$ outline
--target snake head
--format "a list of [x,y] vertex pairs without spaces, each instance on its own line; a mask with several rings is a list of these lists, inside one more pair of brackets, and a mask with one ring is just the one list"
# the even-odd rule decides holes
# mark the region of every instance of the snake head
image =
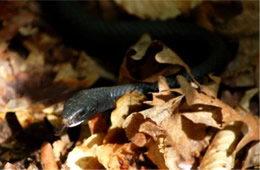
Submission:
[[84,122],[84,120],[88,118],[90,114],[91,116],[92,114],[92,107],[88,107],[88,105],[92,105],[87,101],[91,101],[92,100],[88,100],[87,97],[80,92],[65,102],[64,109],[62,115],[62,120],[63,124],[67,127],[73,127],[78,125]]

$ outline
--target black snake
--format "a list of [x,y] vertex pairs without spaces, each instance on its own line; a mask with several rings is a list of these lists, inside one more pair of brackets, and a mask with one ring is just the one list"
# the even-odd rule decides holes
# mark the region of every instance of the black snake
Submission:
[[[202,62],[191,68],[192,73],[196,79],[200,78],[201,76],[214,71],[218,68],[221,67],[229,55],[229,53],[225,44],[218,36],[213,33],[193,24],[174,20],[162,21],[107,21],[91,13],[84,8],[82,8],[78,2],[66,1],[60,2],[49,2],[48,7],[52,7],[55,12],[56,17],[59,16],[59,21],[66,24],[64,26],[68,27],[71,32],[72,37],[77,34],[81,39],[85,39],[85,45],[90,53],[94,50],[98,53],[97,46],[108,53],[107,54],[122,50],[126,51],[127,48],[139,39],[142,34],[146,32],[150,34],[155,39],[162,40],[168,44],[179,46],[185,46],[187,50],[193,50],[205,56]],[[134,84],[130,84],[107,87],[94,88],[83,90],[79,92],[66,101],[62,117],[64,126],[71,127],[78,125],[90,117],[100,112],[113,108],[117,99],[125,93],[135,89],[140,93],[144,93],[157,90],[157,83],[136,83]],[[174,76],[167,78],[170,87],[175,87],[177,83]],[[202,44],[199,49],[191,46],[197,44]]]

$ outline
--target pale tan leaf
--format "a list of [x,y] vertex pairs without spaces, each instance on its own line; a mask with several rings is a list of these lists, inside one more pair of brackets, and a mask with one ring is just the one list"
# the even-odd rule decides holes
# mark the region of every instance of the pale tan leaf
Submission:
[[25,61],[21,66],[21,71],[29,71],[37,69],[37,71],[43,72],[44,70],[45,61],[44,57],[44,53],[35,47],[36,46],[31,45],[32,47],[30,53],[28,57]]
[[165,147],[164,150],[163,155],[165,162],[165,163],[167,167],[168,168],[172,170],[183,169],[191,169],[189,168],[181,168],[183,167],[179,164],[177,163],[181,161],[179,160],[180,158],[178,154],[174,148],[172,147]]
[[247,90],[244,95],[240,101],[240,103],[239,103],[242,107],[248,111],[250,111],[250,108],[249,107],[251,98],[256,95],[259,91],[259,89],[257,88],[252,88],[254,89]]
[[77,62],[76,68],[75,69],[77,72],[79,77],[84,77],[85,81],[88,82],[94,82],[100,77],[102,77],[111,80],[115,81],[116,80],[115,76],[107,71],[102,67],[93,59],[89,55],[84,52],[80,52],[80,56]]
[[185,68],[185,69],[188,74],[196,84],[199,84],[195,79],[193,76],[189,67],[175,52],[166,46],[164,46],[163,50],[159,52],[155,55],[155,59],[160,63],[167,64],[179,65]]
[[107,169],[131,169],[132,167],[131,163],[132,165],[133,156],[135,152],[135,147],[130,143],[127,143],[123,144],[105,144],[98,147],[96,151],[97,157],[100,163]]
[[109,141],[117,141],[118,137],[118,134],[123,133],[122,125],[128,115],[132,112],[139,109],[142,105],[142,101],[146,100],[145,99],[145,96],[141,94],[136,91],[131,91],[133,92],[128,92],[118,99],[116,103],[116,108],[112,111],[111,116],[111,126],[110,126],[106,135],[103,142],[105,143],[109,143]]
[[[157,165],[158,168],[163,169],[167,169],[163,155],[163,153],[161,149],[160,142],[162,140],[158,140],[155,142],[151,142],[148,147],[148,151],[147,155],[152,162],[156,165]],[[176,167],[178,166],[173,166]],[[174,162],[173,163],[174,165]]]
[[142,19],[146,19],[157,20],[155,19],[164,20],[174,18],[183,13],[187,13],[188,12],[202,2],[202,0],[177,1],[161,0],[160,1],[156,0],[148,0],[150,1],[144,0],[130,0],[132,1],[126,0],[114,0],[117,4],[127,11],[128,13],[136,16],[141,18]]
[[133,106],[137,108],[137,107],[141,105],[142,103],[146,98],[145,96],[141,94],[136,91],[132,91],[125,94],[117,100],[115,110],[112,111],[111,116],[111,124],[110,129],[117,128],[121,128],[124,121],[127,116],[133,108]]
[[162,76],[159,76],[158,81],[158,86],[159,92],[153,92],[152,94],[153,98],[152,101],[144,101],[144,103],[154,106],[161,105],[168,101],[169,100],[174,97],[174,96],[171,91],[169,86],[168,85],[166,78]]
[[31,163],[30,164],[27,168],[27,170],[35,170],[39,168],[35,165],[37,164],[33,162]]
[[50,143],[45,142],[42,146],[41,149],[41,155],[40,153],[41,162],[43,169],[47,170],[51,169],[53,170],[57,170],[59,169],[54,156],[53,149]]
[[188,82],[187,80],[180,76],[177,76],[177,79],[181,87],[181,88],[185,94],[185,97],[188,105],[194,105],[199,104],[213,106],[220,108],[221,108],[222,116],[222,125],[223,129],[228,123],[235,121],[240,121],[245,123],[248,127],[248,131],[247,133],[239,143],[236,148],[236,152],[238,151],[244,146],[248,143],[254,140],[259,140],[259,135],[260,131],[259,128],[260,126],[259,121],[259,117],[257,117],[247,112],[242,112],[240,113],[235,110],[229,106],[220,101],[220,100],[210,96],[208,96],[202,93],[197,92]]
[[190,164],[191,166],[195,161],[195,157],[199,156],[201,151],[205,149],[208,146],[210,138],[211,138],[212,134],[207,134],[206,131],[206,126],[202,124],[195,124],[178,113],[174,114],[170,117],[170,118],[166,120],[162,126],[166,133],[166,144],[171,146],[176,150],[177,154],[177,156],[181,158],[180,161],[182,162],[177,162],[177,164],[186,162]]
[[249,113],[250,112],[245,112],[242,118],[244,120],[239,120],[243,122],[247,125],[247,132],[244,137],[240,140],[236,148],[236,152],[237,152],[241,149],[247,144],[252,141],[259,141],[260,139],[260,121],[258,116],[255,116]]
[[68,134],[64,134],[66,135],[62,135],[60,140],[55,141],[52,145],[53,147],[53,151],[56,161],[60,161],[61,156],[64,156],[66,152],[66,150],[70,145],[71,147],[72,143],[69,138]]
[[130,139],[132,143],[139,147],[143,147],[147,144],[148,140],[146,135],[143,133],[142,133],[136,132],[138,133],[134,133],[136,134]]
[[148,120],[145,121],[141,124],[139,128],[139,132],[141,132],[148,135],[154,139],[155,141],[159,138],[157,137],[164,135],[165,137],[165,134],[164,129],[163,129],[159,126]]
[[170,88],[165,77],[161,76],[159,76],[158,81],[158,86],[159,92],[162,92],[170,90]]
[[236,153],[235,150],[237,143],[238,145],[239,137],[241,136],[242,132],[241,130],[242,124],[241,122],[233,122],[235,123],[231,123],[224,128],[224,129],[219,131],[215,136],[212,142],[206,152],[200,164],[200,169],[204,170],[211,169],[232,169],[234,165],[235,157]]
[[260,165],[260,143],[259,141],[255,143],[250,147],[250,149],[248,151],[247,155],[243,163],[243,165],[241,169],[245,170],[246,169],[255,167],[259,167]]
[[152,40],[151,36],[147,33],[144,33],[137,42],[137,43],[130,47],[130,49],[131,49],[135,50],[136,54],[132,55],[131,58],[135,60],[141,60],[145,54],[148,48],[152,41]]
[[205,93],[209,96],[217,97],[219,87],[221,80],[221,78],[213,75],[214,74],[209,74],[210,79],[213,80],[213,81],[208,84],[204,85],[200,85],[201,91]]
[[34,116],[34,114],[33,116],[30,112],[26,111],[19,111],[15,112],[15,114],[21,126],[24,128],[28,127],[29,125],[35,123],[40,121],[38,120],[36,120]]
[[75,147],[69,154],[66,161],[66,165],[71,169],[75,170],[90,169],[99,169],[104,167],[98,162],[98,161],[96,157],[96,150],[97,146],[101,145],[103,140],[104,134],[100,133],[98,134],[94,134],[85,140],[84,140],[83,144]]
[[220,123],[216,120],[214,118],[215,113],[213,112],[217,112],[213,110],[211,111],[202,111],[190,112],[190,113],[188,112],[182,113],[183,116],[195,123],[200,123],[217,128],[221,128],[221,123]]
[[179,97],[174,98],[165,103],[165,104],[153,107],[137,113],[133,113],[129,116],[126,119],[123,124],[123,128],[132,128],[128,126],[136,119],[137,123],[139,120],[143,123],[145,119],[149,119],[155,122],[155,124],[159,125],[172,114],[172,113],[179,105],[183,96],[179,96]]
[[58,65],[57,71],[58,69],[58,71],[55,78],[54,77],[54,82],[56,82],[68,79],[76,79],[77,75],[77,73],[73,68],[71,64],[72,63],[65,63]]

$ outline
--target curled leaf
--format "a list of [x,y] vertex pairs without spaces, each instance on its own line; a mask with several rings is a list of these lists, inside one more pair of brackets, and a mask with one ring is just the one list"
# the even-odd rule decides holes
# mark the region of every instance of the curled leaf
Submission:
[[255,167],[259,167],[260,165],[260,152],[259,154],[260,148],[260,142],[258,142],[260,141],[256,142],[252,145],[248,151],[247,155],[242,167],[243,170],[246,169],[252,168]]
[[238,142],[242,133],[241,130],[241,126],[242,126],[241,122],[235,122],[228,125],[222,130],[218,132],[214,138],[202,160],[200,165],[200,169],[204,170],[209,169],[222,169],[220,168],[227,169],[232,169],[234,165],[235,157],[236,154],[235,149]]

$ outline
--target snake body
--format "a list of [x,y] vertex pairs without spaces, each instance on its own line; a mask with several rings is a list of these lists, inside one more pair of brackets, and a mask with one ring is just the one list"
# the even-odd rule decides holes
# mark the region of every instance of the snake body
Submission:
[[[184,46],[186,51],[192,50],[203,55],[202,62],[191,68],[191,72],[196,79],[199,79],[201,76],[214,71],[219,68],[222,68],[223,64],[229,55],[229,52],[224,42],[217,36],[213,33],[193,24],[172,20],[161,22],[163,21],[106,21],[94,15],[81,7],[78,2],[66,1],[60,2],[52,2],[46,6],[54,8],[55,14],[57,16],[61,16],[59,19],[61,23],[66,23],[66,25],[72,33],[69,34],[75,35],[78,34],[80,39],[84,39],[85,41],[86,50],[90,53],[104,51],[108,55],[112,55],[117,52],[123,55],[127,48],[136,42],[142,34],[147,32],[155,39],[161,40],[171,47],[171,45],[179,47]],[[139,93],[144,93],[157,90],[157,83],[133,83],[135,84],[130,84],[107,87],[92,88],[80,91],[65,102],[64,110],[62,116],[63,122],[66,127],[72,127],[78,125],[95,114],[112,108],[115,106],[115,101],[126,92],[136,89]],[[174,76],[166,78],[170,87],[176,87],[177,83]],[[186,73],[183,73],[185,77],[189,78]],[[199,48],[197,48],[196,44],[200,44]],[[101,50],[94,48],[98,46]]]

